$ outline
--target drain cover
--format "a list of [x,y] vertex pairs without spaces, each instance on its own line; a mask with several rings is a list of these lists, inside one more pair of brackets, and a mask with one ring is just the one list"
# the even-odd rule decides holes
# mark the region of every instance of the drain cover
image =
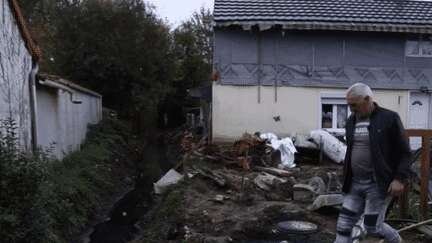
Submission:
[[277,226],[278,231],[282,233],[295,234],[309,234],[314,233],[318,231],[318,226],[315,224],[310,222],[304,221],[298,221],[294,220],[292,221],[286,221],[278,223]]

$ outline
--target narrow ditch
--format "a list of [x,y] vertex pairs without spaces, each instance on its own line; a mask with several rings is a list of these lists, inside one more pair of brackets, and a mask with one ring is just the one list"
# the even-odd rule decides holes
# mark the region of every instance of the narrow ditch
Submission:
[[133,239],[139,229],[135,225],[138,220],[147,212],[152,205],[152,198],[153,182],[157,181],[160,177],[166,173],[173,165],[168,159],[166,147],[160,144],[150,144],[145,148],[143,153],[144,157],[142,161],[137,164],[137,174],[134,189],[125,194],[119,201],[117,201],[109,214],[106,221],[98,224],[93,228],[93,231],[89,237],[84,243],[125,243]]

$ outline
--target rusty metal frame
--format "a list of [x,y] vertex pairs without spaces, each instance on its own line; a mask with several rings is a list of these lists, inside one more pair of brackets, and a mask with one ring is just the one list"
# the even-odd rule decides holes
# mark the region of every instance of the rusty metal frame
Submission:
[[[420,129],[406,129],[406,133],[407,137],[422,137],[422,151],[421,155],[420,178],[420,214],[421,220],[425,220],[429,217],[428,204],[428,195],[429,197],[428,185],[430,173],[430,149],[432,134],[432,130]],[[407,214],[408,204],[408,188],[400,199],[400,214],[401,218],[406,218]]]

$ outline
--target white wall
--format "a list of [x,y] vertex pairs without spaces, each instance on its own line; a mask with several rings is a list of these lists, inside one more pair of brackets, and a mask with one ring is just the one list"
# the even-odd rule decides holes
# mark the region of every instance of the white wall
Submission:
[[[278,87],[277,92],[277,102],[275,102],[275,91],[274,87],[261,87],[260,94],[261,100],[258,104],[258,86],[238,86],[220,85],[215,83],[213,86],[213,92],[212,129],[214,141],[231,141],[237,139],[245,132],[254,133],[258,131],[263,132],[273,132],[281,136],[297,134],[308,134],[311,130],[320,128],[320,102],[322,93],[335,93],[344,94],[345,89],[312,88],[294,87]],[[408,91],[375,90],[375,99],[377,103],[384,107],[395,111],[399,113],[405,125],[407,120],[408,100]],[[281,121],[277,122],[272,118],[276,116],[280,116]]]
[[79,91],[75,91],[74,95],[74,99],[83,102],[80,104],[75,104],[71,102],[70,93],[57,89],[40,86],[37,91],[38,132],[38,142],[40,147],[53,149],[52,153],[59,159],[63,158],[66,153],[79,149],[81,144],[85,139],[87,131],[88,124],[97,124],[102,118],[102,102],[101,98]]
[[24,149],[31,149],[31,121],[29,85],[29,77],[32,67],[32,58],[25,45],[13,14],[10,9],[8,0],[0,0],[0,119],[4,120],[11,117],[18,124],[18,134],[20,142]]

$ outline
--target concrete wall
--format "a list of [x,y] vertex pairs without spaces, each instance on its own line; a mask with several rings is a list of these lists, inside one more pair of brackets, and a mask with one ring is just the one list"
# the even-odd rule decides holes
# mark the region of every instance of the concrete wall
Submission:
[[[345,89],[300,87],[279,87],[277,90],[277,101],[275,101],[275,91],[274,87],[261,87],[259,91],[257,86],[240,86],[222,85],[214,83],[213,88],[213,127],[212,129],[214,141],[218,142],[227,141],[231,141],[238,138],[245,132],[254,133],[258,131],[263,132],[273,132],[281,136],[287,135],[300,134],[308,134],[311,130],[319,128],[321,119],[320,110],[321,93],[325,93],[344,94]],[[376,101],[382,106],[398,112],[403,122],[407,122],[408,101],[409,95],[409,91],[399,91],[378,90],[374,92]],[[276,122],[272,117],[280,116],[280,122]],[[260,103],[258,103],[258,94],[260,94]]]
[[404,34],[355,32],[319,31],[289,31],[273,30],[257,32],[231,28],[220,28],[215,30],[215,45],[214,58],[215,68],[220,74],[222,84],[233,85],[260,85],[335,87],[346,87],[355,82],[364,82],[376,88],[419,89],[422,85],[432,89],[432,58],[420,57],[406,57],[405,52],[405,43],[407,38],[414,37]]
[[61,90],[42,86],[38,86],[37,93],[38,130],[39,142],[40,147],[52,149],[52,154],[61,159],[67,153],[79,149],[81,143],[85,140],[88,124],[97,124],[102,118],[102,102],[101,98],[79,91],[75,91],[74,96],[74,100],[81,101],[81,104],[75,104],[71,102],[70,93]]
[[31,121],[29,86],[29,77],[32,67],[32,58],[25,45],[13,14],[10,9],[8,0],[0,0],[0,120],[11,118],[17,123],[18,129],[18,135],[20,139],[21,146],[25,149],[31,149]]

